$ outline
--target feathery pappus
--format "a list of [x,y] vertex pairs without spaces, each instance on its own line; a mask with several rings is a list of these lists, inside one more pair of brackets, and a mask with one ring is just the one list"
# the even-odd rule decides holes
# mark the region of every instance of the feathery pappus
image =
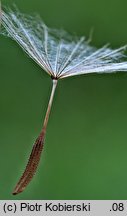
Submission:
[[59,30],[48,27],[42,20],[38,15],[34,16],[26,15],[22,14],[19,10],[15,9],[15,10],[4,8],[6,9],[1,10],[1,23],[4,28],[4,31],[2,28],[1,33],[15,40],[28,55],[30,57],[46,72],[49,74],[52,80],[53,84],[48,106],[43,125],[42,129],[40,134],[36,140],[31,153],[25,170],[19,181],[14,189],[13,194],[17,194],[23,191],[29,183],[33,177],[35,173],[39,163],[44,143],[45,135],[54,95],[58,81],[61,79],[73,76],[86,74],[91,73],[111,73],[121,71],[127,71],[127,61],[123,61],[127,56],[124,54],[127,46],[124,46],[117,49],[111,49],[108,44],[98,49],[90,45],[89,41],[84,37],[77,37],[70,34],[63,30]]

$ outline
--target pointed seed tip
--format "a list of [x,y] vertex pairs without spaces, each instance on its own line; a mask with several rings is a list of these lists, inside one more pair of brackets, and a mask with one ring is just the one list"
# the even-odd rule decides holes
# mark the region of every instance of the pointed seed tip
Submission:
[[17,193],[15,192],[13,192],[12,195],[17,195]]
[[14,190],[12,193],[12,195],[17,195],[23,191],[18,191]]
[[18,193],[18,191],[14,190],[12,193],[12,195],[17,195]]
[[11,193],[14,195],[16,195],[22,192],[23,192],[24,189],[23,188],[21,189],[15,188],[13,192]]

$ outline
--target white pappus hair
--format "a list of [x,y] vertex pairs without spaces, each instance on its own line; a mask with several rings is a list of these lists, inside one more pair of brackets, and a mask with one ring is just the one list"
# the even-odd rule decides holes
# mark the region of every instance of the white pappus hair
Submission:
[[5,28],[7,35],[14,39],[33,60],[44,69],[47,73],[53,77],[58,79],[76,75],[91,73],[111,73],[117,71],[127,71],[127,62],[122,60],[124,56],[125,58],[124,52],[127,46],[124,46],[114,50],[110,48],[106,45],[98,49],[89,45],[88,41],[83,37],[79,38],[72,36],[63,30],[59,30],[48,28],[44,23],[39,16],[31,16],[20,13],[17,9],[14,11],[10,9],[2,10],[2,24]]

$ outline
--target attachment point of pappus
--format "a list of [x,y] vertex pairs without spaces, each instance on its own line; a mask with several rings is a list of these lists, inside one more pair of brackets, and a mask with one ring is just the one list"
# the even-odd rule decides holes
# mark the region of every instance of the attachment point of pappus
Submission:
[[52,75],[51,74],[51,79],[54,80],[58,80],[58,77],[56,77]]

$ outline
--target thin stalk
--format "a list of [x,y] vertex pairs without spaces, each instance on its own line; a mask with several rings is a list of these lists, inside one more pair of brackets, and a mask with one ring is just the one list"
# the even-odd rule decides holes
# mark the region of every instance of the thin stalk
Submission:
[[44,121],[42,129],[40,134],[36,140],[34,145],[33,146],[28,162],[24,172],[17,184],[13,192],[13,195],[15,195],[22,192],[26,187],[32,179],[37,169],[40,159],[44,144],[45,136],[48,122],[50,113],[53,100],[55,91],[57,84],[58,81],[54,79],[53,78],[53,82],[52,89],[48,105]]

